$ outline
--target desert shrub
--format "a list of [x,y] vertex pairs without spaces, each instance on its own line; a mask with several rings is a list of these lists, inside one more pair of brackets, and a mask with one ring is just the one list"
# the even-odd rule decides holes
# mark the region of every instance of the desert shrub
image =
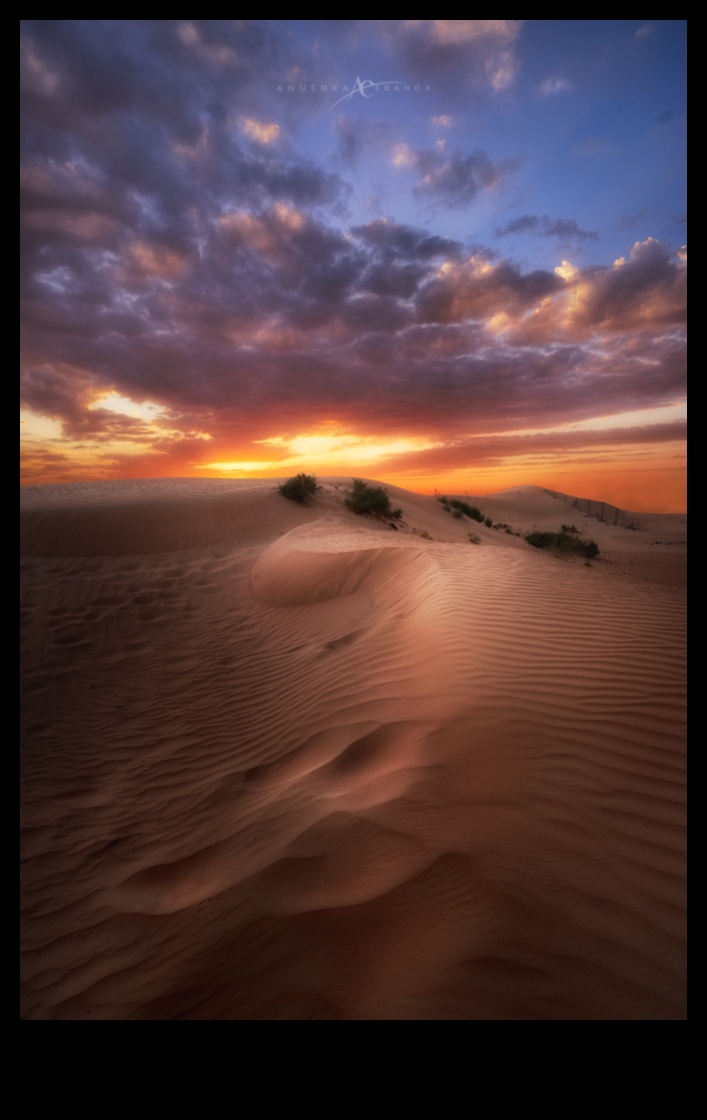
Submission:
[[580,531],[575,525],[569,525],[561,524],[561,530],[563,533],[579,535]]
[[486,517],[484,521],[485,526],[489,528],[493,528],[493,523],[491,518],[490,517]]
[[453,517],[457,519],[462,519],[463,515],[462,511],[459,509],[455,509],[453,512]]
[[469,532],[468,537],[470,542],[477,545],[481,543],[481,540],[477,533]]
[[392,510],[388,494],[382,488],[371,488],[363,481],[359,479],[354,479],[352,489],[351,497],[346,500],[347,507],[357,514],[364,515],[368,514],[379,517],[389,517],[397,520],[402,517],[402,509]]
[[318,484],[315,477],[302,473],[289,479],[278,487],[279,493],[288,499],[296,501],[301,504],[306,504],[321,488]]
[[449,502],[448,498],[444,495],[439,495],[438,497],[438,501],[444,505],[447,505]]
[[471,519],[479,522],[483,522],[484,518],[481,512],[478,508],[458,499],[453,499],[449,502],[453,509],[460,511]]
[[540,531],[534,531],[526,535],[525,540],[534,547],[549,549],[559,555],[580,555],[590,559],[595,558],[599,553],[598,545],[592,540],[586,540],[563,531],[558,532]]

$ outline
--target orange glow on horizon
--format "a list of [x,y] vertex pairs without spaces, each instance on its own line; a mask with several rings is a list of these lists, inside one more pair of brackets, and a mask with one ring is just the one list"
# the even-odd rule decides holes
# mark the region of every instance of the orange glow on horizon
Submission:
[[[387,463],[366,469],[353,463],[332,472],[313,460],[303,470],[323,478],[329,476],[361,476],[423,494],[432,494],[436,491],[453,495],[487,495],[518,485],[534,485],[579,497],[589,497],[635,512],[682,513],[686,511],[686,467],[684,461],[668,461],[629,469],[617,469],[608,464],[592,468],[583,465],[537,468],[525,468],[512,465],[436,471],[399,471]],[[22,485],[51,484],[109,479],[166,478],[175,477],[280,479],[299,472],[299,469],[284,470],[279,464],[267,466],[252,464],[250,470],[224,472],[215,468],[195,468],[191,462],[172,459],[167,462],[157,462],[154,455],[125,457],[118,465],[112,455],[107,463],[89,455],[82,461],[46,464],[38,463],[33,470],[31,454],[21,481]]]
[[[607,437],[599,443],[581,438],[590,422],[573,424],[556,429],[490,433],[458,443],[400,435],[389,437],[349,433],[333,420],[307,431],[233,443],[204,431],[178,431],[154,402],[136,403],[113,393],[97,397],[93,405],[104,425],[116,414],[118,427],[75,440],[67,439],[56,422],[29,412],[24,412],[25,456],[22,485],[122,478],[174,477],[283,479],[302,472],[320,476],[366,477],[416,492],[484,495],[520,485],[537,485],[569,494],[605,501],[634,512],[684,512],[686,508],[686,460],[683,441],[610,442],[611,429],[619,422],[628,430],[641,419],[640,413],[595,419],[593,433],[603,428]],[[667,409],[644,417],[660,424],[680,419],[675,410]],[[547,435],[565,438],[565,444],[548,443]]]

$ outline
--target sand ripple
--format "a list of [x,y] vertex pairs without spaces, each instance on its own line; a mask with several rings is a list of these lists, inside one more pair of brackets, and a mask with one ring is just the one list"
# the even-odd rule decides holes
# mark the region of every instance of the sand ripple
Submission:
[[66,488],[28,494],[23,589],[22,1016],[39,1019],[684,1019],[684,597],[679,589],[621,577],[606,566],[565,563],[484,532],[482,546],[439,538],[447,521],[433,500],[410,496],[408,522],[397,534],[347,513],[333,484],[315,509],[301,511],[264,484],[196,484],[186,481]]

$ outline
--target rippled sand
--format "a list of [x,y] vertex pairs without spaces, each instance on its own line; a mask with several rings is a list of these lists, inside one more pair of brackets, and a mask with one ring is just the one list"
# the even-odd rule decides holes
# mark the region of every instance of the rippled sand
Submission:
[[[572,517],[602,548],[591,567],[531,549],[521,538],[449,517],[435,499],[388,487],[405,518],[397,530],[345,510],[345,479],[332,479],[308,509],[282,499],[271,482],[164,480],[27,488],[23,493],[22,1016],[27,1019],[434,1020],[684,1019],[684,988],[684,518],[637,516],[637,531]],[[567,522],[568,505],[528,486],[476,502],[519,532]]]

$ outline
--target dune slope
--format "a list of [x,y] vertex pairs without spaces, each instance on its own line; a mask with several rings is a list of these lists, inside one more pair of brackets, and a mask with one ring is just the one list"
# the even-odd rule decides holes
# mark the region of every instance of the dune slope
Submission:
[[[668,565],[655,563],[655,535],[591,523],[603,555],[591,568],[530,549],[521,538],[450,518],[435,500],[388,488],[405,515],[398,531],[344,509],[345,480],[332,479],[308,509],[284,500],[271,484],[181,480],[28,488],[23,497],[22,1013],[28,1019],[423,1020],[684,1019],[684,596],[678,531]],[[493,499],[519,529],[567,520],[567,506],[535,489]]]

